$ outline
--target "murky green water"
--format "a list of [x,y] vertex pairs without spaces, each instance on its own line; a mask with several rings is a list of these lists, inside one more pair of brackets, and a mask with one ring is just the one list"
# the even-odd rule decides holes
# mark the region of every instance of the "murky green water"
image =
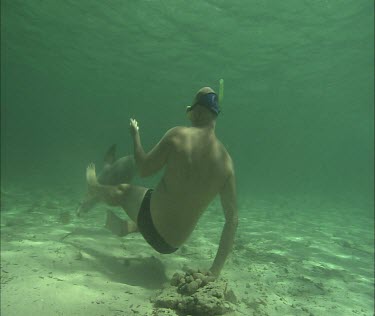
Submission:
[[184,109],[198,88],[207,84],[217,89],[219,78],[225,78],[225,98],[223,114],[218,123],[218,134],[234,157],[241,190],[245,193],[279,191],[339,195],[343,193],[369,199],[373,190],[372,179],[373,161],[373,1],[202,1],[198,2],[152,1],[12,1],[1,1],[1,33],[2,179],[22,181],[21,177],[50,182],[61,176],[61,181],[75,181],[88,161],[99,158],[108,145],[116,141],[123,149],[123,153],[130,151],[127,126],[129,117],[133,115],[140,121],[145,145],[149,148],[171,125],[186,124]]

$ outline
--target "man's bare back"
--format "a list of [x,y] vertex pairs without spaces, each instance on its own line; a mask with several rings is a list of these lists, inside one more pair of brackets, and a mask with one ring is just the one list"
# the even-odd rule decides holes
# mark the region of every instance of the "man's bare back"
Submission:
[[229,176],[233,174],[233,169],[231,159],[224,147],[217,139],[212,129],[208,128],[186,127],[177,127],[169,131],[170,149],[164,176],[156,188],[151,201],[151,215],[157,229],[167,242],[173,246],[178,247],[184,243],[194,229],[200,216],[220,190]]
[[[216,275],[219,274],[232,247],[238,222],[234,168],[230,156],[224,147],[215,136],[216,117],[219,112],[216,93],[210,88],[206,87],[199,90],[192,105],[186,110],[193,127],[177,127],[170,129],[149,153],[144,152],[140,138],[138,123],[135,119],[130,119],[130,130],[134,145],[134,157],[140,176],[150,176],[165,167],[165,173],[160,182],[154,190],[128,184],[122,184],[118,186],[107,186],[99,184],[96,177],[94,165],[89,165],[87,172],[87,180],[91,194],[95,195],[111,205],[120,205],[134,222],[132,225],[126,222],[125,233],[140,231],[148,243],[156,250],[162,253],[171,253],[177,250],[187,239],[195,227],[200,216],[215,196],[219,193],[226,221],[222,233],[218,251],[210,271]],[[113,232],[119,235],[123,232],[124,223],[112,215],[107,220],[107,227]]]

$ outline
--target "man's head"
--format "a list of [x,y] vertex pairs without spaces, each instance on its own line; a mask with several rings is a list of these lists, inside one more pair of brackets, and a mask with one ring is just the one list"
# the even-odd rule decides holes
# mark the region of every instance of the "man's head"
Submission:
[[213,89],[209,87],[203,87],[197,92],[194,98],[192,105],[187,107],[187,111],[189,119],[194,123],[194,121],[215,121],[220,111],[218,101],[218,97]]

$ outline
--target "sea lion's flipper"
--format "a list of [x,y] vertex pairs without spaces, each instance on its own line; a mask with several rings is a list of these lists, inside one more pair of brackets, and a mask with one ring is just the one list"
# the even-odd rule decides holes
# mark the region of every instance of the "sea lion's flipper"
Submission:
[[106,165],[110,165],[114,162],[116,158],[115,159],[116,153],[116,144],[113,144],[108,150],[105,155],[104,158],[104,164]]

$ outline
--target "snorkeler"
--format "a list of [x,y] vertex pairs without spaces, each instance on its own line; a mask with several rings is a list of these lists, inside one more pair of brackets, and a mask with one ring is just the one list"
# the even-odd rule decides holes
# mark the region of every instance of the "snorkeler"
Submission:
[[152,175],[164,167],[166,168],[163,177],[155,189],[151,189],[130,184],[110,185],[103,185],[98,182],[94,164],[89,164],[86,174],[90,194],[112,206],[121,206],[126,212],[131,220],[124,220],[109,211],[107,215],[106,227],[119,237],[135,232],[140,232],[144,238],[156,251],[166,254],[175,252],[188,238],[194,229],[201,215],[215,196],[219,193],[226,221],[222,233],[218,250],[210,270],[214,275],[218,276],[232,247],[238,221],[236,198],[235,177],[232,159],[222,143],[217,138],[215,134],[216,119],[220,111],[216,93],[210,87],[204,87],[197,92],[192,105],[187,107],[187,115],[192,125],[191,127],[174,127],[168,131],[149,153],[144,152],[141,142],[138,123],[135,119],[130,119],[130,132],[134,145],[134,158],[140,176],[145,177]]

